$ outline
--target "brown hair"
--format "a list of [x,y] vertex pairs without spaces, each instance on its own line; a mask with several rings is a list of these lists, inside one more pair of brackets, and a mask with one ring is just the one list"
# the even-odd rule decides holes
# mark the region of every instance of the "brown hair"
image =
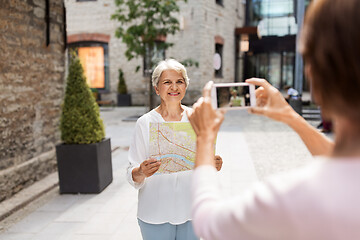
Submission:
[[342,115],[348,118],[360,120],[360,0],[315,0],[310,5],[307,12],[301,37],[300,51],[302,52],[305,62],[310,65],[311,69],[310,79],[314,94],[315,99],[322,108],[328,112]]

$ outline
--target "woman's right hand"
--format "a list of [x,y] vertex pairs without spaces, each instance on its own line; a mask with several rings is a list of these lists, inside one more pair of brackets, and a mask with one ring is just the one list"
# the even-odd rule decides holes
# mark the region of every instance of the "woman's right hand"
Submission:
[[160,168],[161,162],[156,160],[157,159],[151,159],[151,158],[142,162],[139,167],[133,169],[132,173],[133,181],[139,183],[143,182],[144,181],[146,177],[150,177],[151,176]]
[[160,168],[161,162],[155,159],[151,159],[151,158],[146,160],[141,163],[139,169],[140,167],[140,171],[145,177],[149,177],[151,176]]
[[261,87],[258,87],[255,92],[256,96],[256,107],[252,107],[249,111],[252,113],[266,116],[272,119],[286,123],[290,123],[291,120],[298,115],[293,109],[286,101],[285,99],[279,91],[264,79],[254,78],[245,80],[247,81],[245,82],[256,85]]

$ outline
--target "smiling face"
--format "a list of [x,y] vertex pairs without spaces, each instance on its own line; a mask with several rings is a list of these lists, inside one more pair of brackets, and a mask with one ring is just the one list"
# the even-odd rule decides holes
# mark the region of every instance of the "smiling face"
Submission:
[[186,84],[182,74],[174,70],[164,70],[161,75],[158,84],[155,88],[156,93],[160,96],[161,100],[165,102],[165,103],[176,102],[180,103],[184,96],[185,96],[186,90]]

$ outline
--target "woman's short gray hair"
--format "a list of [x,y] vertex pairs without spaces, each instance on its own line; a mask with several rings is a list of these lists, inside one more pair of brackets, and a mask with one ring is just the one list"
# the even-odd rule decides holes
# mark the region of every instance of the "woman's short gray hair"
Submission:
[[158,83],[161,75],[163,71],[168,70],[174,70],[177,72],[182,74],[182,76],[184,79],[187,87],[189,84],[190,79],[188,77],[186,69],[183,64],[182,64],[174,59],[167,59],[158,63],[158,64],[154,70],[152,76],[152,84],[154,87],[158,86]]

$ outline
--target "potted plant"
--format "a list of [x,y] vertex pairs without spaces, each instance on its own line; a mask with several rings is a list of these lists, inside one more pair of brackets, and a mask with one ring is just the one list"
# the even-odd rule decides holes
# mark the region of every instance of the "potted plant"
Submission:
[[120,106],[131,106],[131,96],[129,93],[128,95],[126,83],[124,78],[124,74],[122,70],[120,68],[119,70],[119,80],[118,84],[117,105]]
[[62,113],[60,123],[61,139],[63,143],[56,146],[56,152],[59,177],[60,193],[98,193],[111,183],[113,178],[112,173],[111,150],[110,139],[104,139],[105,135],[104,126],[99,113],[99,108],[91,91],[86,81],[81,63],[75,53],[71,53],[70,63],[64,102],[62,106]]

